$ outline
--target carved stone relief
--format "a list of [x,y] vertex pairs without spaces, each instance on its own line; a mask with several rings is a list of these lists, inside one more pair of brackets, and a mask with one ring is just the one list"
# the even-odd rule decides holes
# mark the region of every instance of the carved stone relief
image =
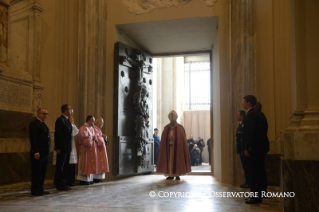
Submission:
[[[168,7],[176,6],[180,4],[182,4],[183,5],[188,3],[193,0],[122,0],[123,4],[127,7],[128,7],[129,12],[139,14],[147,13],[157,8]],[[203,0],[206,5],[212,7],[213,7],[217,0]]]
[[[4,5],[0,2],[0,21],[2,25],[0,27],[0,113],[3,117],[0,121],[0,132],[11,132],[25,129],[32,116],[36,116],[36,112],[42,103],[42,93],[43,87],[40,83],[40,59],[41,55],[40,51],[41,33],[41,14],[43,10],[40,4],[32,0],[27,1],[11,1],[9,13],[6,9],[10,5]],[[22,117],[18,119],[12,119],[13,115]],[[9,121],[14,127],[7,125]]]
[[42,94],[43,86],[39,85],[34,85],[33,88],[33,115],[35,116],[37,115],[37,111],[39,107],[40,109],[42,105]]

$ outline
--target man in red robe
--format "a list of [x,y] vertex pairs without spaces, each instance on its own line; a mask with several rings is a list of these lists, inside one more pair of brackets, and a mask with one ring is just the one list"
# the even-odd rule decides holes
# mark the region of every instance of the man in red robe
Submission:
[[161,141],[160,148],[157,165],[157,173],[162,173],[167,176],[166,180],[171,180],[175,178],[176,180],[180,180],[180,176],[191,172],[191,167],[186,135],[184,127],[176,122],[178,116],[176,112],[173,110],[169,113],[168,117],[171,123],[165,126],[161,137]]
[[83,185],[89,185],[91,181],[92,183],[93,181],[93,174],[97,174],[97,164],[96,157],[97,153],[96,151],[97,139],[94,128],[95,118],[91,115],[89,115],[86,119],[86,123],[80,127],[78,135],[78,143],[80,146],[79,155],[78,172],[77,179],[80,180],[80,184]]
[[104,123],[104,122],[103,118],[99,117],[97,118],[96,118],[94,127],[96,138],[97,136],[97,146],[96,144],[97,152],[97,174],[95,174],[93,175],[94,181],[94,183],[98,183],[101,182],[102,179],[105,179],[105,173],[108,172],[109,172],[109,167],[107,154],[106,150],[107,140],[107,135],[102,133],[101,128],[103,127]]

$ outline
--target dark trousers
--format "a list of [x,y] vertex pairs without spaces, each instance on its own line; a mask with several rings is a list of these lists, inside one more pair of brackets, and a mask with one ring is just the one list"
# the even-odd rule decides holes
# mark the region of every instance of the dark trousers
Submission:
[[43,156],[40,155],[40,158],[36,160],[35,158],[34,160],[34,153],[30,153],[31,167],[31,191],[32,193],[37,192],[42,192],[44,191],[43,186],[45,178],[47,168],[48,160],[48,156],[43,157]]
[[154,153],[154,164],[157,165],[158,156],[159,150],[159,148],[155,148]]
[[249,165],[248,158],[243,154],[239,154],[242,165],[242,167],[244,171],[245,180],[245,184],[250,185],[250,178]]
[[61,150],[60,154],[57,154],[56,165],[56,169],[54,182],[57,187],[65,186],[68,185],[68,174],[69,168],[70,152],[62,152]]
[[197,163],[197,166],[200,162],[200,158],[193,158],[192,160],[192,164],[190,165],[196,165]]
[[68,185],[74,185],[75,183],[75,165],[77,164],[69,164],[68,177]]
[[258,198],[256,199],[261,199],[261,192],[264,191],[266,192],[267,190],[267,178],[265,166],[265,159],[266,153],[264,154],[251,154],[249,158],[248,156],[249,165],[250,177],[251,182],[250,187],[251,192],[258,192]]

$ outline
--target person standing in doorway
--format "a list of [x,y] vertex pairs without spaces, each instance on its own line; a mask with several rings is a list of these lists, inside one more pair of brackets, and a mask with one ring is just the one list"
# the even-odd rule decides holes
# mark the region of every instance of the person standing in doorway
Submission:
[[156,128],[155,127],[153,136],[154,140],[154,165],[156,166],[157,164],[158,156],[160,145],[160,137],[158,135],[158,129]]
[[180,176],[191,172],[190,158],[189,155],[185,130],[183,126],[177,123],[178,114],[173,110],[169,113],[168,117],[170,121],[170,124],[166,125],[164,129],[161,137],[161,141],[158,160],[157,167],[157,172],[162,173],[167,176],[166,180],[171,180],[175,178],[176,180],[180,180]]
[[189,152],[190,157],[191,159],[191,154],[190,153],[192,150],[194,146],[195,142],[195,140],[194,140],[192,135],[190,135],[189,139],[187,141]]
[[207,141],[207,145],[209,156],[209,165],[211,165],[211,139],[210,137]]
[[198,144],[197,145],[197,146],[200,150],[200,160],[198,165],[202,165],[203,161],[202,160],[202,155],[205,145],[205,144],[204,140],[200,137],[198,137],[198,141],[194,143]]

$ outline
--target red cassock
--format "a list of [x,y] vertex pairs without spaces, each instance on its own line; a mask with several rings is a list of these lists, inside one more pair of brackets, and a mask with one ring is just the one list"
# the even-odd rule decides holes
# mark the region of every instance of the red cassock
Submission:
[[80,145],[79,158],[80,162],[79,164],[79,168],[81,171],[81,175],[97,174],[97,163],[96,156],[97,158],[96,144],[91,137],[95,136],[95,131],[93,126],[89,126],[85,123],[84,125],[80,127],[78,135],[78,144]]
[[101,129],[95,126],[94,125],[95,135],[96,135],[98,139],[97,146],[97,174],[106,173],[104,172],[109,172],[109,167],[107,154],[106,150],[106,146],[104,140],[103,136],[102,138],[102,133]]
[[161,173],[167,176],[177,176],[184,175],[191,172],[191,168],[188,148],[185,130],[183,126],[177,123],[173,129],[170,124],[166,125],[164,129],[162,134],[157,165],[156,169],[157,173]]

